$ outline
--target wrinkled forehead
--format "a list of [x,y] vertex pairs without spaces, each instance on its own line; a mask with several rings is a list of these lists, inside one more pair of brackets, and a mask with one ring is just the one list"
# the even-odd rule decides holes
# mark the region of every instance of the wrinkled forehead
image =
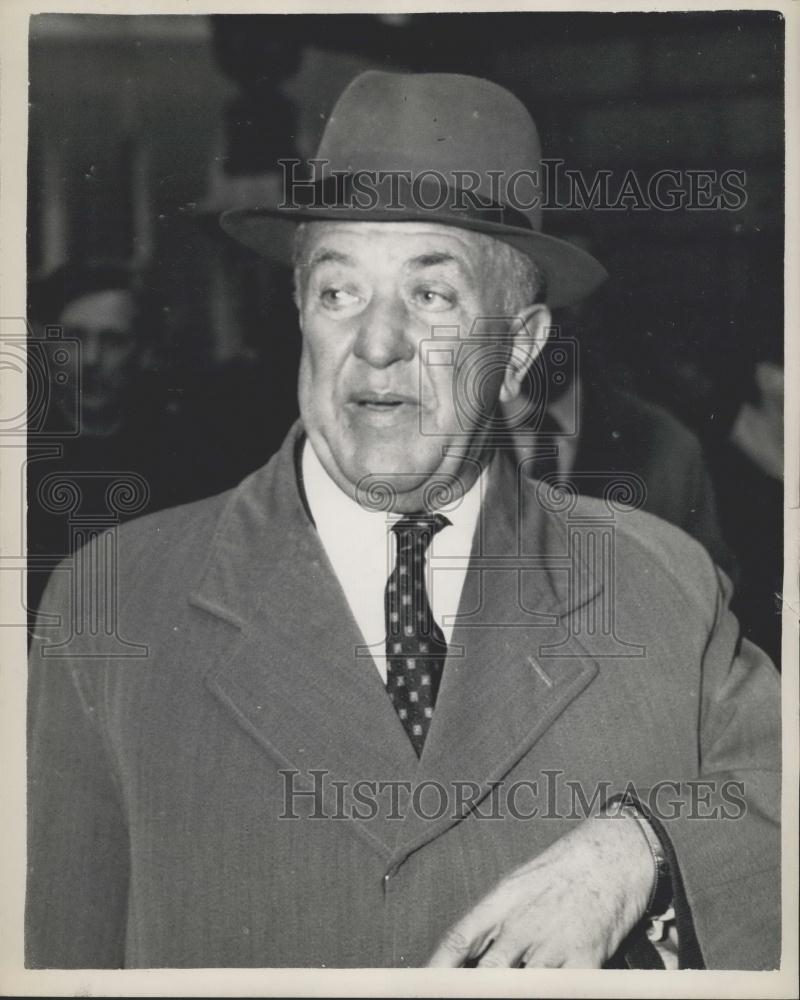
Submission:
[[299,233],[296,257],[298,264],[307,267],[322,259],[341,259],[361,263],[374,262],[376,253],[384,263],[392,262],[402,266],[412,262],[454,264],[464,270],[467,275],[478,277],[479,265],[486,237],[457,227],[423,222],[379,222],[327,221],[306,222]]

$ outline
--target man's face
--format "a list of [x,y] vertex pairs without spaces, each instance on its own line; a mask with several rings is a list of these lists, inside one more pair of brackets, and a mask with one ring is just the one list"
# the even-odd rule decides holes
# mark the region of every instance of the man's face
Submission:
[[111,289],[86,294],[70,302],[62,311],[59,319],[66,336],[75,338],[80,342],[81,400],[83,412],[88,418],[97,417],[117,404],[127,384],[137,352],[137,343],[134,328],[134,305],[132,296],[128,291]]
[[300,411],[311,442],[328,473],[349,495],[368,476],[390,484],[398,495],[395,510],[418,510],[425,484],[440,475],[459,475],[466,489],[475,478],[475,467],[467,460],[482,453],[485,416],[493,412],[504,377],[502,366],[488,364],[480,388],[480,414],[475,404],[458,408],[454,400],[455,357],[452,364],[427,364],[421,346],[438,326],[450,328],[447,335],[465,343],[477,318],[496,315],[494,276],[487,271],[480,242],[468,231],[425,223],[321,223],[310,224],[301,264],[299,302],[303,346],[299,384]]

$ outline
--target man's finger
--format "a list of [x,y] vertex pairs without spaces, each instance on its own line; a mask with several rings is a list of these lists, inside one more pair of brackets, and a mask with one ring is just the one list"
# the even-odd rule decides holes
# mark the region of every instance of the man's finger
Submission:
[[441,967],[454,968],[463,965],[465,961],[480,957],[500,931],[496,913],[495,896],[491,894],[483,899],[457,923],[452,926],[437,946],[428,963],[428,967]]
[[563,955],[552,951],[548,951],[544,949],[530,948],[523,955],[521,959],[521,964],[526,968],[561,968],[565,963]]
[[522,964],[527,968],[546,968],[595,969],[603,967],[600,957],[592,951],[586,949],[570,951],[559,950],[555,951],[550,948],[529,948],[522,957]]
[[477,963],[478,968],[515,968],[519,966],[527,947],[527,943],[503,937],[493,943]]
[[472,940],[457,926],[450,930],[441,941],[428,962],[428,967],[456,968],[461,966],[468,958],[472,957]]

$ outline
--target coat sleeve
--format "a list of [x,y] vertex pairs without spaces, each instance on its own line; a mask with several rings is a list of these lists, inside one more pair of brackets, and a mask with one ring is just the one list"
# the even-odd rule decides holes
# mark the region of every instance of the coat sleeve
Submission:
[[[30,655],[28,697],[28,856],[25,928],[26,967],[33,968],[117,968],[124,965],[129,853],[124,812],[102,732],[100,699],[94,693],[102,670],[101,661],[45,654],[69,635],[71,617],[69,569],[55,570],[43,598]],[[53,614],[61,625],[47,624]]]
[[754,645],[740,637],[738,623],[728,608],[730,585],[721,573],[716,612],[703,660],[698,742],[701,775],[676,787],[639,790],[639,799],[666,847],[671,862],[681,966],[717,969],[772,969],[780,965],[781,925],[780,840],[780,689],[779,675],[769,658]]

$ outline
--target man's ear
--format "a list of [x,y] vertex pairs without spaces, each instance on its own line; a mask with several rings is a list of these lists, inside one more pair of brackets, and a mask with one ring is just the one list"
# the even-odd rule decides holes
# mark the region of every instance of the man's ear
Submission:
[[526,374],[545,346],[551,330],[552,318],[549,308],[543,303],[529,305],[513,319],[511,331],[513,338],[512,348],[499,396],[501,403],[511,403],[518,395]]

